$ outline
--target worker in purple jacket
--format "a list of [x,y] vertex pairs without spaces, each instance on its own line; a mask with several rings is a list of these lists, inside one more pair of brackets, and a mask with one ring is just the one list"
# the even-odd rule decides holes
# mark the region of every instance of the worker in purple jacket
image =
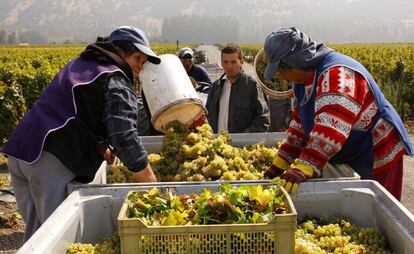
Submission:
[[137,127],[138,109],[134,81],[142,70],[146,61],[157,65],[161,61],[150,48],[149,41],[142,30],[129,26],[123,26],[114,30],[105,41],[89,44],[79,57],[68,63],[54,78],[11,134],[4,151],[9,160],[9,169],[18,207],[26,224],[24,240],[28,240],[67,196],[67,184],[73,181],[90,182],[105,157],[110,160],[110,153],[115,154],[133,174],[133,180],[137,182],[154,182],[156,179],[147,158],[147,154],[138,135]]

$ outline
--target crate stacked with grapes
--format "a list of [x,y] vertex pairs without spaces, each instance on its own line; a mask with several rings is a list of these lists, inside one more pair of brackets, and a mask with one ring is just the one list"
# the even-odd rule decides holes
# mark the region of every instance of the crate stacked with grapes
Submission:
[[77,254],[86,253],[94,254],[162,253],[236,253],[240,250],[245,250],[245,253],[296,253],[300,254],[339,253],[364,253],[371,254],[378,253],[386,254],[393,253],[390,249],[386,239],[376,227],[361,227],[347,217],[337,215],[327,220],[320,218],[301,218],[296,225],[296,211],[291,200],[284,190],[276,185],[246,185],[234,186],[227,184],[219,185],[217,191],[205,189],[199,193],[178,194],[169,188],[152,188],[145,191],[130,191],[127,195],[118,217],[119,231],[96,245],[75,243],[69,246],[67,253]]

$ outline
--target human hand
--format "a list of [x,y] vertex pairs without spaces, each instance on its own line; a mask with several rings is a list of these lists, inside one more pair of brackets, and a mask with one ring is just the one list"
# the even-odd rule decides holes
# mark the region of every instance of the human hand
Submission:
[[110,164],[114,163],[116,157],[111,151],[109,148],[107,148],[104,153],[103,156],[103,158],[108,162],[106,163]]
[[132,181],[135,182],[157,182],[156,178],[150,165],[149,163],[142,171],[136,172],[132,174]]
[[305,174],[301,171],[299,169],[293,168],[291,169],[290,169],[281,175],[280,178],[286,181],[286,183],[284,185],[285,190],[289,193],[294,194],[296,194],[299,184],[307,180],[307,178]]
[[268,169],[264,172],[264,177],[268,179],[272,179],[279,176],[285,172],[286,171],[278,167],[273,164],[271,164]]
[[316,177],[317,175],[313,168],[309,165],[303,162],[297,161],[295,161],[292,165],[292,167],[286,172],[279,177],[287,182],[284,185],[285,190],[290,193],[292,194],[296,194],[299,184],[307,180],[307,179]]
[[289,169],[289,165],[290,166],[288,162],[279,156],[277,155],[270,166],[269,167],[264,173],[264,177],[270,179],[272,179],[279,176]]

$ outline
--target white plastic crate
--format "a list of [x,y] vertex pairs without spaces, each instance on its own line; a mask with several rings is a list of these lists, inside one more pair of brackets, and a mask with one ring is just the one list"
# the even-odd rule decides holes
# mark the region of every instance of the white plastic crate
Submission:
[[[355,181],[322,181],[302,183],[297,195],[291,197],[299,217],[307,215],[327,218],[340,214],[347,215],[361,226],[373,226],[378,227],[388,240],[393,251],[397,254],[403,254],[414,253],[414,216],[386,190],[376,182],[367,180]],[[117,227],[117,216],[127,192],[131,190],[146,190],[155,186],[162,188],[175,188],[177,193],[200,192],[205,186],[213,189],[219,184],[212,182],[203,183],[176,183],[128,184],[130,185],[100,187],[92,186],[74,191],[51,216],[24,246],[19,250],[18,254],[39,253],[64,254],[68,245],[75,242],[92,243],[102,241],[105,236],[113,234]]]

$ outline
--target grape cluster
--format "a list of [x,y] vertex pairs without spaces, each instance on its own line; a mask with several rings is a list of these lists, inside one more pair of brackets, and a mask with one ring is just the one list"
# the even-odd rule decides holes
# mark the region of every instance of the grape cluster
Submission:
[[95,246],[91,244],[74,243],[69,245],[67,249],[67,254],[121,254],[120,247],[120,238],[117,232],[116,231],[113,235],[106,237],[102,243],[97,243]]
[[221,132],[215,136],[210,126],[206,124],[193,131],[176,123],[166,131],[161,150],[159,154],[153,154],[148,157],[154,171],[160,181],[184,181],[239,180],[249,180],[262,179],[264,172],[277,154],[277,147],[266,147],[261,143],[238,148],[230,145],[231,139],[227,132]]
[[[299,224],[295,234],[295,253],[300,254],[324,254],[328,253],[341,254],[391,254],[392,252],[387,246],[387,241],[380,233],[378,229],[374,228],[362,228],[351,222],[349,219],[339,217],[328,222],[324,222],[316,219],[308,219]],[[67,254],[120,254],[120,238],[116,231],[115,234],[104,239],[104,241],[95,245],[89,244],[74,243],[68,246]],[[193,245],[197,243],[201,245],[206,243],[199,238],[195,237],[190,239]],[[220,205],[225,204],[224,200],[217,199],[216,203],[221,201]],[[221,217],[224,215],[215,213],[215,216]],[[212,242],[214,239],[210,239]]]
[[[263,178],[263,173],[268,167],[277,154],[277,147],[281,144],[271,147],[267,147],[260,143],[245,146],[241,148],[230,146],[231,138],[228,133],[223,131],[214,136],[210,125],[206,124],[197,128],[197,130],[193,130],[177,121],[173,121],[167,127],[161,148],[160,154],[149,154],[148,159],[156,175],[158,180],[165,182],[172,181],[194,181],[231,180],[257,180]],[[122,164],[110,167],[107,183],[126,183],[131,181],[131,173]]]
[[91,244],[73,243],[68,246],[66,254],[91,254],[95,253],[95,247]]
[[290,89],[289,82],[278,78],[276,76],[274,77],[270,80],[265,80],[264,78],[264,74],[266,66],[266,64],[264,60],[264,56],[263,53],[256,64],[256,71],[257,75],[264,84],[270,89],[274,91],[281,92],[286,91]]
[[121,162],[120,164],[112,165],[109,167],[107,177],[107,183],[128,183],[132,182],[132,174]]
[[350,253],[384,254],[393,253],[388,249],[386,239],[381,234],[377,228],[362,228],[352,223],[346,218],[338,218],[328,222],[319,221],[315,219],[309,219],[299,224],[295,234],[295,253],[302,254],[343,253]]
[[95,246],[95,254],[121,254],[120,247],[120,238],[117,232],[116,232],[111,236],[106,237],[102,243],[97,243]]

